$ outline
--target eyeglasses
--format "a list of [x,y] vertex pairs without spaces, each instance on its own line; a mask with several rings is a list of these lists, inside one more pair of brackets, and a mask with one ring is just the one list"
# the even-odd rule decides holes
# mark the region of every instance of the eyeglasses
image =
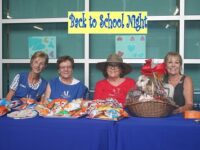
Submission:
[[60,66],[59,69],[61,70],[68,69],[72,69],[72,66]]
[[108,68],[115,69],[119,69],[120,68],[119,64],[113,63],[109,63],[107,67]]
[[117,67],[119,67],[119,64],[117,63],[108,63],[108,66]]

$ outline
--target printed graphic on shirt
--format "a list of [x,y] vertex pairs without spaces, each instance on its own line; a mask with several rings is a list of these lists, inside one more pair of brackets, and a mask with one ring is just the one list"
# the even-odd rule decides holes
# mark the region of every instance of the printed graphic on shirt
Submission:
[[18,87],[20,75],[18,73],[13,80],[10,86],[10,89],[14,90],[15,92],[17,88]]
[[71,97],[69,94],[69,91],[65,91],[61,94],[61,98],[62,97],[65,99],[67,99]]
[[26,88],[26,86],[22,84],[18,85],[23,88]]
[[113,89],[112,89],[111,93],[108,95],[114,97],[118,97],[120,93],[120,88],[115,88]]

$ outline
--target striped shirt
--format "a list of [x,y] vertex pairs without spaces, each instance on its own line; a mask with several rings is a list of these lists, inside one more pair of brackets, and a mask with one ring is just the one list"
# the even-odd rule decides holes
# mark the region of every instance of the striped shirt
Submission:
[[[20,74],[17,74],[14,78],[10,86],[10,89],[14,90],[15,91],[16,91],[19,84]],[[29,87],[34,90],[37,90],[42,82],[41,77],[38,82],[33,84],[28,83]]]

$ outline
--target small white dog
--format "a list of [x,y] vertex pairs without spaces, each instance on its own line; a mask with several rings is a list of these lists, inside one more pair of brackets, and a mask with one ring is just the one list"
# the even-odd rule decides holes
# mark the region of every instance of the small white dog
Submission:
[[[157,89],[152,81],[153,80],[150,80],[147,76],[143,75],[141,75],[138,77],[138,81],[136,83],[137,87],[142,91],[147,94],[152,95],[155,93],[156,93]],[[169,97],[173,99],[174,91],[174,87],[170,84],[165,83],[163,84],[164,92],[167,94],[164,96]]]
[[174,93],[174,87],[170,84],[164,83],[163,86],[165,91],[167,95],[167,97],[169,97],[173,99]]
[[147,85],[149,81],[149,78],[148,77],[144,75],[140,75],[138,78],[138,81],[136,83],[137,87],[141,89],[143,91],[145,91]]
[[141,75],[138,77],[138,81],[136,83],[137,87],[146,94],[153,95],[154,93],[155,87],[152,81],[153,80],[150,80],[147,76],[143,75]]

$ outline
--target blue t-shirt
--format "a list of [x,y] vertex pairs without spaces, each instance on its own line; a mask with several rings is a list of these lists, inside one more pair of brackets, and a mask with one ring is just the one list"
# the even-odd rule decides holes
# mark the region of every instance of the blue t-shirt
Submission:
[[83,83],[78,80],[74,79],[73,80],[72,84],[66,84],[62,83],[60,79],[58,78],[60,77],[57,77],[53,79],[49,82],[51,90],[50,99],[54,99],[59,98],[67,99],[68,101],[72,101],[74,99],[81,98],[86,99],[88,95],[88,89]]
[[[28,79],[29,72],[28,74],[28,72],[24,72],[24,73],[17,74],[19,75],[19,80],[16,82],[18,82],[15,92],[14,97],[13,95],[12,100],[14,100],[26,97],[29,98],[33,99],[37,101],[39,101],[41,97],[44,93],[46,89],[47,83],[46,79],[40,78],[41,81],[39,85],[36,89],[29,86]],[[13,82],[15,82],[14,80]]]

